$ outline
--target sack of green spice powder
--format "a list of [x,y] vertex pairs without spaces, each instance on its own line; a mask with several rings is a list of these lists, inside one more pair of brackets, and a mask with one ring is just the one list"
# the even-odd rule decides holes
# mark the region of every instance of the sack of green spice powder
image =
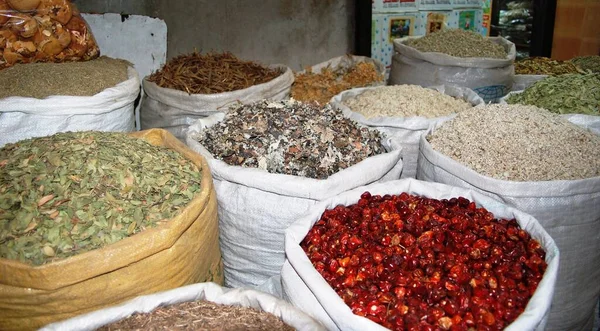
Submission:
[[[141,232],[107,246],[37,266],[11,259],[0,258],[0,330],[35,329],[50,323],[123,302],[137,296],[206,281],[223,282],[222,264],[218,243],[217,201],[207,160],[188,148],[166,131],[156,129],[129,134],[157,146],[163,146],[177,152],[201,170],[200,188],[189,203],[174,217],[153,228],[146,229]],[[46,198],[38,204],[44,206],[50,202]],[[60,162],[60,158],[52,158],[52,163]],[[89,167],[92,172],[95,164],[90,162]],[[44,253],[51,253],[44,248]],[[52,205],[63,203],[59,201]]]
[[[423,37],[406,37],[394,40],[395,53],[393,58],[389,84],[412,84],[424,86],[445,85],[456,85],[470,88],[476,92],[487,102],[494,101],[506,95],[512,89],[514,70],[513,62],[516,56],[516,49],[513,43],[501,37],[484,38],[482,42],[488,42],[502,46],[506,54],[502,58],[476,57],[459,57],[437,52],[423,52],[408,45],[411,41],[435,35],[431,34]],[[473,45],[457,44],[455,48],[478,48]],[[437,33],[448,33],[453,30],[444,30]],[[449,45],[454,45],[452,41],[445,41]]]
[[[181,60],[186,60],[181,62],[176,58],[159,72],[143,79],[142,83],[144,94],[140,111],[141,129],[158,128],[164,128],[181,140],[185,141],[185,131],[187,127],[198,119],[222,111],[226,111],[229,106],[236,103],[249,103],[263,99],[280,100],[288,96],[294,77],[291,69],[284,65],[272,65],[264,67],[247,61],[241,61],[229,54],[200,54],[183,55]],[[153,76],[159,74],[173,78],[181,77],[185,79],[184,85],[191,82],[205,86],[206,92],[194,92],[187,86],[179,86],[175,88],[162,87],[150,80]],[[252,72],[261,69],[279,70],[281,74],[269,81],[239,89],[239,85],[247,86],[244,81],[251,81],[257,75]],[[220,79],[228,81],[233,86],[219,86],[220,93],[210,86],[212,80]],[[239,66],[224,66],[222,58]],[[184,69],[188,70],[185,74],[180,72]],[[198,57],[206,61],[197,61]],[[196,61],[192,63],[188,58]],[[230,91],[229,87],[236,88]]]
[[[285,258],[283,237],[284,229],[319,201],[353,188],[374,182],[398,179],[402,170],[401,150],[366,157],[361,161],[346,168],[341,169],[322,179],[268,172],[262,169],[230,165],[218,159],[197,140],[200,134],[214,126],[218,127],[225,117],[225,114],[217,114],[200,120],[191,126],[187,134],[186,144],[207,158],[212,172],[219,204],[220,244],[224,262],[225,286],[240,287],[245,286],[259,289],[275,295],[280,295],[279,275]],[[274,142],[269,148],[273,150],[265,162],[273,164],[282,161],[278,153],[278,146],[286,143]],[[338,132],[327,138],[327,134],[319,136],[324,140],[339,138],[342,134]],[[273,107],[289,107],[290,103],[273,103]],[[292,140],[293,133],[289,133],[280,140]],[[324,153],[318,157],[324,161],[332,157]],[[294,151],[290,154],[299,155],[302,151],[290,146]],[[299,108],[289,112],[295,114],[300,113]],[[229,136],[233,133],[222,132],[222,136]],[[306,143],[313,146],[319,142],[314,141]],[[278,130],[273,124],[268,130]],[[306,146],[304,151],[311,151],[312,147]],[[294,161],[281,162],[286,166]],[[256,149],[248,147],[249,154]],[[304,121],[305,126],[315,125]],[[234,132],[242,134],[242,140],[246,132]],[[370,148],[363,144],[361,148],[365,149]],[[288,127],[288,131],[297,131]],[[233,136],[231,140],[240,140]],[[306,137],[308,132],[300,135]],[[237,152],[234,157],[241,156]]]
[[[128,79],[92,96],[77,96],[55,95],[40,99],[31,97],[25,97],[13,96],[0,99],[0,147],[6,144],[29,138],[51,135],[58,132],[92,130],[118,132],[130,132],[135,130],[134,103],[140,92],[140,83],[137,72],[134,68],[130,67],[127,69]],[[17,68],[13,67],[5,70],[13,70]],[[25,66],[38,64],[21,64]],[[59,65],[70,65],[67,63]]]

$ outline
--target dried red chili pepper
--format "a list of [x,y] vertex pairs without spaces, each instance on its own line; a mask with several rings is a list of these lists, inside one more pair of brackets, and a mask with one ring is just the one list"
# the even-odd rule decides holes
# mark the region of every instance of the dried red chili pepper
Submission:
[[340,206],[325,211],[301,243],[314,266],[356,315],[362,316],[393,330],[467,330],[472,327],[481,330],[502,330],[522,313],[541,280],[547,266],[542,246],[519,226],[516,220],[496,219],[492,213],[463,197],[439,200],[406,194],[379,196],[365,192],[356,205]]

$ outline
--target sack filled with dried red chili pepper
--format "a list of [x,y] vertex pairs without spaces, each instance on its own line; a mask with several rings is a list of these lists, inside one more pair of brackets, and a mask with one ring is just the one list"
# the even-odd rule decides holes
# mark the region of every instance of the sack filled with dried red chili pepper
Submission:
[[473,191],[441,184],[405,179],[360,187],[320,203],[286,230],[286,261],[282,270],[282,281],[284,297],[320,321],[331,330],[469,330],[543,330],[549,309],[558,270],[559,251],[553,240],[534,217]]

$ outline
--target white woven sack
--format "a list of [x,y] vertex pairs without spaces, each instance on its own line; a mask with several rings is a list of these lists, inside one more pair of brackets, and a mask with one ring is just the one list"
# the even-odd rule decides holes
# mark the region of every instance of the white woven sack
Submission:
[[550,315],[548,321],[547,330],[591,330],[594,317],[594,309],[600,293],[600,218],[600,177],[577,180],[567,180],[527,182],[504,181],[485,176],[434,150],[426,139],[427,135],[442,124],[438,123],[421,136],[417,173],[417,179],[468,188],[489,196],[534,216],[552,237],[561,251],[560,268]]
[[509,55],[504,59],[480,58],[461,58],[435,52],[422,52],[414,48],[405,45],[406,41],[423,37],[406,37],[394,40],[395,53],[392,60],[392,67],[389,81],[390,85],[403,84],[411,84],[420,85],[424,87],[438,85],[456,85],[470,88],[480,95],[487,102],[492,102],[505,95],[511,90],[513,83],[514,67],[513,63],[516,56],[516,49],[513,43],[501,37],[488,37],[490,41],[502,45]]
[[[577,125],[588,130],[597,135],[600,135],[600,115],[575,114],[564,114],[559,115],[572,123]],[[524,92],[522,91],[513,91],[504,97],[499,100],[499,104],[507,104],[506,100],[511,96],[517,94]]]
[[515,74],[513,80],[512,91],[521,91],[525,89],[536,82],[545,78],[549,76],[547,75],[519,75]]
[[388,330],[366,318],[354,315],[350,309],[316,270],[299,244],[325,210],[333,208],[338,205],[350,205],[356,203],[363,192],[368,191],[373,195],[398,194],[404,192],[439,199],[447,199],[462,196],[484,207],[494,214],[496,218],[515,218],[518,222],[531,236],[539,241],[546,252],[547,269],[533,296],[530,300],[525,310],[505,331],[517,331],[544,330],[559,266],[559,251],[553,240],[535,218],[516,209],[505,205],[495,200],[471,190],[434,183],[423,182],[413,179],[404,179],[383,183],[374,184],[354,189],[322,202],[315,206],[303,217],[291,225],[285,232],[285,250],[287,259],[282,270],[282,282],[284,298],[322,323],[330,330],[358,331],[367,330]]
[[[370,87],[368,88],[358,88],[345,91],[333,97],[330,103],[335,107],[341,110],[345,116],[365,126],[376,129],[389,137],[394,136],[394,141],[398,143],[402,147],[403,170],[401,178],[415,178],[416,172],[419,141],[420,135],[434,123],[442,119],[450,118],[447,116],[435,118],[416,117],[381,117],[367,118],[363,115],[357,112],[352,111],[349,107],[344,104],[345,100],[355,97],[370,89],[374,89],[377,87]],[[440,85],[428,87],[447,95],[465,100],[474,106],[485,104],[479,95],[470,89],[464,87]]]
[[59,132],[95,130],[100,131],[129,132],[135,130],[134,102],[140,92],[140,82],[136,70],[129,67],[127,80],[92,96],[52,96],[42,99],[23,97],[9,97],[0,99],[0,147],[6,144],[34,137],[48,136]]
[[297,330],[314,331],[322,331],[326,330],[321,324],[297,308],[286,302],[271,295],[253,290],[237,288],[235,289],[225,288],[211,282],[212,283],[199,283],[153,294],[137,297],[123,304],[99,310],[59,322],[50,324],[40,329],[40,331],[90,331],[124,319],[136,313],[148,313],[160,307],[179,303],[205,300],[218,304],[253,308],[270,313],[279,318],[285,323]]
[[231,287],[248,287],[257,288],[275,295],[280,295],[280,282],[279,277],[285,257],[284,250],[284,232],[288,225],[295,221],[317,202],[353,188],[374,182],[398,179],[402,170],[401,150],[370,157],[323,180],[280,174],[273,174],[260,169],[231,166],[220,160],[215,159],[194,137],[202,130],[220,121],[225,114],[217,114],[201,120],[191,126],[187,134],[186,142],[189,147],[203,155],[208,161],[217,193],[221,251],[224,265],[225,285]]
[[284,70],[280,76],[268,82],[243,89],[229,92],[210,94],[189,94],[185,92],[173,89],[160,87],[146,78],[142,81],[144,94],[140,111],[141,129],[160,128],[166,129],[179,139],[185,141],[185,130],[196,120],[220,112],[226,112],[231,105],[237,103],[248,104],[262,99],[281,100],[289,96],[294,77],[292,70],[288,67],[283,65],[272,65],[268,68],[278,68]]
[[[381,62],[375,59],[368,57],[352,55],[344,55],[342,56],[336,57],[318,64],[310,66],[310,71],[313,73],[319,73],[326,68],[330,68],[334,70],[340,68],[349,68],[361,62],[368,62],[373,63],[377,71],[381,76],[381,77],[385,77],[386,71],[385,65]],[[384,79],[380,82],[374,82],[368,86],[378,86],[387,84]],[[306,73],[306,69],[302,71],[298,72],[299,74]]]

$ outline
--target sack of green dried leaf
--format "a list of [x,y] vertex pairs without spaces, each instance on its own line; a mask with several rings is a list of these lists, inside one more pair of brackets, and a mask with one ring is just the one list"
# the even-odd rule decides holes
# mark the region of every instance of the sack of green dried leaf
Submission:
[[228,107],[236,103],[246,104],[263,99],[280,100],[288,96],[294,77],[291,69],[284,65],[276,64],[267,66],[255,62],[242,60],[230,53],[209,53],[204,54],[194,53],[181,55],[170,60],[158,71],[142,80],[144,95],[140,111],[141,129],[163,128],[169,131],[176,137],[184,141],[186,128],[198,119],[214,114],[220,111],[227,111]]
[[520,93],[513,94],[505,99],[508,104],[515,104],[532,105],[543,108],[555,113],[564,114],[573,114],[600,115],[600,73],[591,73],[587,74],[568,74],[548,77],[535,83]]
[[514,81],[512,89],[514,91],[524,90],[534,83],[551,75],[558,75],[574,73],[583,73],[583,70],[570,61],[561,61],[543,57],[530,57],[515,62],[515,72]]
[[128,300],[134,297],[203,281],[222,282],[223,278],[218,238],[217,203],[210,171],[205,159],[188,148],[166,131],[155,129],[128,134],[93,132],[63,133],[7,145],[0,152],[0,330],[34,329],[43,325]]

